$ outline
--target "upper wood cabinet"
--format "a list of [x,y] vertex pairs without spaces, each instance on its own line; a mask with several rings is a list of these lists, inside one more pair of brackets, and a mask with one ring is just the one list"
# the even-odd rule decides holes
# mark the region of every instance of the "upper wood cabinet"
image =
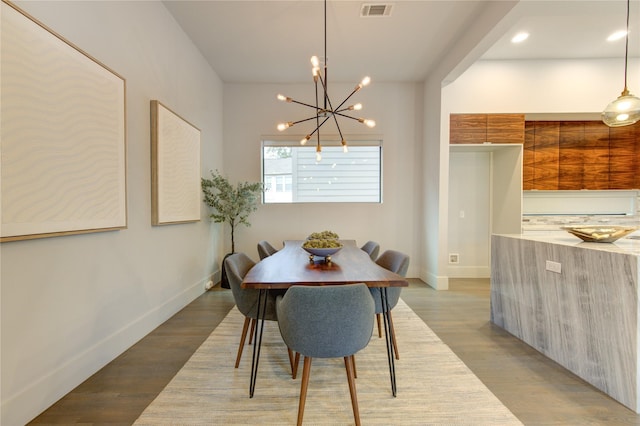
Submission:
[[524,143],[524,131],[525,125],[524,114],[450,114],[450,144],[465,144],[484,143],[488,142],[493,143]]
[[560,122],[542,121],[535,121],[526,123],[527,133],[527,141],[525,145],[523,164],[529,164],[531,172],[523,167],[523,188],[543,190],[573,190],[636,189],[640,187],[640,123],[632,126],[610,128],[600,121],[564,121]]
[[524,121],[524,114],[450,114],[450,144],[523,143],[523,190],[567,190],[640,189],[640,122],[630,126],[610,128],[600,121]]

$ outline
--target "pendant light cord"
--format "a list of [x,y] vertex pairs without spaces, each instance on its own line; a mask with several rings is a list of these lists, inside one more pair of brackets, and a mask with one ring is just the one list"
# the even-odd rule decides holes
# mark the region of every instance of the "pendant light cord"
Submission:
[[625,59],[624,82],[624,88],[623,95],[628,95],[627,82],[627,78],[628,58],[628,54],[629,32],[629,20],[630,10],[629,12],[630,4],[630,0],[627,0],[627,8],[626,25],[625,48]]

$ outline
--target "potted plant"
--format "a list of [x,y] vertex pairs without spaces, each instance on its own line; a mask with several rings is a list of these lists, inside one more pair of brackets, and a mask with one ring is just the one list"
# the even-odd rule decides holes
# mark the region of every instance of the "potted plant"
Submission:
[[[242,224],[250,227],[248,217],[253,211],[257,210],[258,204],[263,187],[262,183],[258,182],[253,183],[247,182],[240,182],[234,187],[227,178],[223,176],[217,171],[211,173],[211,179],[201,178],[201,184],[204,195],[203,201],[210,207],[211,211],[210,217],[217,223],[228,223],[231,229],[231,252],[226,254],[224,259],[230,255],[235,253],[235,227]],[[224,288],[229,288],[223,260],[221,271],[221,286]]]

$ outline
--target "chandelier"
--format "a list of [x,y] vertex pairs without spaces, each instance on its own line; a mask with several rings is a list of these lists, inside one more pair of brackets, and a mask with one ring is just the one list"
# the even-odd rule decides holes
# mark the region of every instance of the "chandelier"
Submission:
[[627,87],[628,50],[629,18],[629,0],[627,0],[626,29],[625,39],[624,88],[620,96],[609,104],[602,113],[602,121],[607,125],[611,127],[619,127],[633,124],[640,120],[640,99],[630,93]]
[[327,2],[324,0],[324,57],[323,70],[321,70],[319,57],[315,56],[311,57],[312,73],[315,89],[315,105],[298,101],[282,94],[277,95],[278,100],[303,106],[312,110],[314,115],[300,120],[281,123],[276,126],[279,131],[283,131],[297,124],[315,120],[315,129],[309,133],[299,142],[304,146],[315,134],[316,138],[316,161],[321,161],[321,154],[322,148],[321,144],[320,129],[327,121],[333,121],[339,134],[343,151],[348,153],[348,147],[339,124],[339,117],[357,121],[371,128],[376,125],[375,120],[354,117],[346,113],[350,111],[358,111],[362,109],[362,103],[345,106],[348,100],[357,92],[365,86],[369,84],[370,80],[368,76],[363,79],[344,100],[335,106],[328,95],[327,60]]

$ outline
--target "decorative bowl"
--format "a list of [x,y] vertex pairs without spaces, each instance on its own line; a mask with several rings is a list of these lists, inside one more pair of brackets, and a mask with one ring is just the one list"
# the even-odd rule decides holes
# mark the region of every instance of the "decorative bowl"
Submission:
[[334,254],[338,252],[342,247],[326,248],[307,248],[303,247],[304,250],[311,254],[315,256],[321,257],[325,257],[325,258]]
[[587,225],[583,226],[566,226],[561,228],[585,241],[590,242],[611,243],[637,230],[637,227],[609,225],[607,226],[590,226]]

